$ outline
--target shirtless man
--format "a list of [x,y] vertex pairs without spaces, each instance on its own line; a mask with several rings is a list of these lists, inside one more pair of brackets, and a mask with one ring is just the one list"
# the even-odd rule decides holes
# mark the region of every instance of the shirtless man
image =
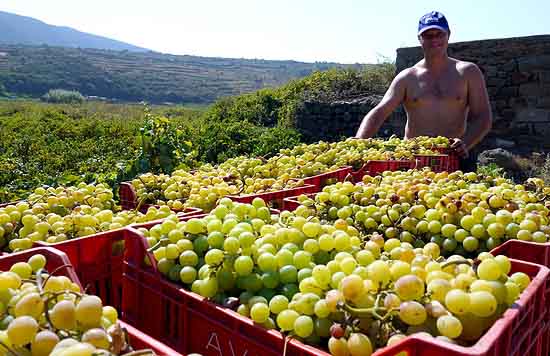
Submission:
[[418,38],[424,53],[424,58],[412,67],[402,71],[395,77],[381,102],[365,116],[356,135],[357,138],[366,138],[374,136],[388,116],[403,102],[407,117],[405,132],[405,138],[420,136],[444,136],[452,139],[452,147],[462,159],[467,159],[469,151],[485,137],[492,125],[492,115],[483,75],[475,64],[448,57],[447,50],[450,31],[447,21],[441,13],[433,11],[423,16],[419,21]]

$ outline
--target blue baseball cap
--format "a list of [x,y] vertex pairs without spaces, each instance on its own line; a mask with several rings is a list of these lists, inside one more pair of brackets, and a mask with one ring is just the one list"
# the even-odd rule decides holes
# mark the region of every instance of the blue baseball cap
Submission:
[[438,29],[450,33],[450,29],[447,21],[444,15],[436,10],[426,14],[421,17],[419,21],[418,28],[418,35],[420,35],[424,32],[430,29]]

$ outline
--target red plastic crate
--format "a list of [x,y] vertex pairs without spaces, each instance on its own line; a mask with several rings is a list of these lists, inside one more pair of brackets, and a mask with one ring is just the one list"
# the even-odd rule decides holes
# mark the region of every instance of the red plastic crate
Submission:
[[[282,208],[282,210],[295,211],[301,204],[298,200],[298,196],[293,196],[295,197],[290,197],[284,198]],[[317,193],[312,193],[310,194],[306,194],[307,197],[314,199]]]
[[33,245],[38,246],[54,248],[65,253],[74,267],[78,277],[82,285],[87,291],[87,293],[99,296],[106,305],[111,305],[119,310],[121,305],[122,295],[121,283],[122,273],[122,265],[124,245],[124,239],[123,228],[92,235],[51,244],[43,241],[38,241]]
[[360,182],[365,175],[376,175],[384,172],[385,171],[400,171],[412,169],[415,167],[416,162],[412,160],[370,160],[365,164],[357,171],[351,173],[355,182]]
[[[123,227],[121,228],[92,235],[51,244],[43,241],[38,241],[33,245],[37,246],[54,248],[65,253],[74,267],[83,286],[87,289],[88,293],[99,296],[105,304],[111,305],[120,310],[122,295],[121,285],[124,243]],[[177,214],[180,220],[188,219],[202,214],[202,209],[195,209],[191,212]],[[162,222],[164,218],[153,221],[131,225],[138,227],[151,227]]]
[[416,168],[430,167],[433,172],[445,172],[443,171],[452,172],[458,170],[458,160],[457,156],[453,154],[447,155],[442,154],[440,155],[415,155]]
[[346,180],[348,177],[352,179],[351,173],[352,173],[352,166],[346,166],[333,171],[328,172],[319,174],[311,177],[303,178],[304,183],[309,185],[313,185],[317,187],[317,190],[321,190],[330,181],[338,182]]
[[137,199],[137,195],[131,183],[129,182],[121,182],[119,188],[119,198],[121,206],[123,210],[132,210],[136,208],[138,200]]
[[129,344],[131,345],[134,350],[150,349],[154,351],[156,355],[163,356],[184,356],[153,338],[121,320],[119,322],[121,327],[127,331]]
[[247,195],[231,196],[233,195],[227,196],[232,200],[237,202],[246,203],[251,203],[253,199],[258,197],[263,199],[267,204],[274,208],[281,208],[283,204],[283,199],[288,197],[317,192],[318,190],[316,186],[308,184],[303,186],[295,188],[281,190],[277,191],[254,194]]
[[[285,340],[279,332],[265,329],[256,325],[249,319],[241,316],[237,313],[217,305],[194,293],[184,290],[179,286],[164,279],[156,270],[154,260],[151,255],[146,253],[146,243],[141,234],[132,227],[125,231],[127,248],[125,254],[123,282],[124,295],[123,306],[123,318],[150,335],[182,353],[198,352],[205,356],[232,355],[252,355],[279,356],[283,352]],[[295,340],[289,340],[287,347],[287,355],[316,355],[329,356],[326,352],[303,344]],[[152,266],[145,266],[143,262],[146,255],[152,260]]]
[[58,268],[62,266],[67,266],[55,272],[55,275],[64,275],[80,286],[80,283],[75,270],[66,254],[51,247],[37,247],[19,252],[2,255],[0,258],[0,271],[6,271],[10,269],[12,265],[18,262],[27,262],[30,257],[37,254],[41,254],[45,257],[47,262],[46,266],[46,270],[51,273]]
[[401,342],[378,351],[372,356],[392,356],[405,351],[403,355],[414,356],[521,356],[529,355],[536,356],[548,356],[548,327],[544,312],[547,312],[548,292],[550,285],[550,270],[543,266],[510,258],[512,265],[512,272],[523,272],[531,277],[531,283],[523,292],[513,307],[509,308],[481,338],[476,344],[470,347],[465,347],[448,343],[434,339],[430,339],[413,336],[405,339]]
[[511,239],[498,246],[489,252],[495,256],[498,255],[506,255],[507,257],[542,265],[550,268],[550,243],[539,243],[514,239]]
[[[206,356],[211,356],[230,353],[237,355],[249,354],[278,355],[282,353],[284,342],[283,336],[277,331],[264,329],[256,325],[250,320],[231,310],[222,307],[163,278],[157,270],[154,258],[146,250],[146,242],[142,235],[132,227],[125,231],[127,248],[125,252],[123,283],[124,292],[123,309],[123,317],[149,334],[183,353],[198,352]],[[414,337],[408,338],[394,346],[377,351],[376,356],[404,355],[417,356],[494,356],[505,355],[516,356],[525,355],[546,356],[541,353],[546,340],[544,311],[547,306],[546,292],[548,288],[550,272],[546,267],[511,259],[513,273],[519,271],[529,274],[532,281],[513,307],[505,312],[503,316],[490,328],[474,346],[466,347],[450,344],[434,339],[430,340]],[[286,351],[288,355],[328,355],[325,351],[291,340]],[[144,263],[145,258],[149,258],[150,266]]]
[[[122,182],[119,187],[119,194],[120,204],[123,210],[133,210],[137,208],[139,201],[136,193],[131,183],[127,182]],[[139,211],[145,214],[150,207],[160,208],[160,205],[146,204],[141,204]],[[189,213],[199,211],[199,213],[203,211],[198,208],[186,208],[180,213]]]

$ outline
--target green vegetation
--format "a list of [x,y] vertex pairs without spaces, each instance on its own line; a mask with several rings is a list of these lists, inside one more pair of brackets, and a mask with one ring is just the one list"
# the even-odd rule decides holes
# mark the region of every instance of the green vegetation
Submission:
[[306,101],[315,101],[326,102],[363,95],[379,94],[384,93],[394,76],[395,66],[390,63],[384,63],[373,67],[366,67],[361,70],[353,69],[330,70],[322,72],[316,72],[305,78],[294,80],[287,84],[278,88],[270,89],[263,89],[251,94],[247,94],[236,97],[225,98],[216,102],[206,114],[212,121],[228,120],[235,121],[245,121],[255,123],[264,126],[273,126],[278,125],[286,127],[295,127],[296,109]]
[[280,86],[294,79],[304,77],[315,71],[321,71],[333,68],[359,68],[359,65],[342,65],[335,63],[306,63],[291,61],[278,61],[243,59],[234,59],[168,55],[152,52],[136,52],[42,46],[0,45],[0,83],[3,83],[7,91],[18,96],[31,96],[37,99],[51,89],[60,88],[77,91],[87,96],[95,96],[127,102],[138,102],[143,100],[154,103],[212,103],[219,98],[253,92],[263,88]]
[[[236,156],[247,155],[270,157],[283,148],[291,147],[300,143],[300,134],[294,129],[296,109],[307,100],[331,101],[343,98],[382,92],[393,76],[393,65],[383,64],[370,69],[358,70],[347,69],[318,72],[278,88],[261,90],[256,93],[224,98],[207,108],[189,108],[181,106],[154,106],[145,110],[142,105],[121,105],[90,101],[77,105],[44,103],[25,101],[0,101],[0,202],[11,201],[25,196],[33,189],[41,185],[73,184],[80,181],[91,182],[104,182],[114,187],[120,182],[145,172],[169,173],[178,168],[190,169],[201,163],[219,163]],[[59,92],[52,92],[52,98]]]
[[71,91],[60,89],[53,89],[48,91],[41,99],[46,102],[51,103],[75,104],[79,104],[85,101],[84,96],[80,93],[76,91]]

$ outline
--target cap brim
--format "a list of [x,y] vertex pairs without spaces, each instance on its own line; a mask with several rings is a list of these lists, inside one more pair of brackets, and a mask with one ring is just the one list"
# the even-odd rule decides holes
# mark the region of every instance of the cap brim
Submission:
[[438,25],[432,25],[425,27],[418,32],[418,35],[420,35],[426,31],[430,30],[431,29],[438,29],[440,30],[448,33],[449,31],[448,29]]

